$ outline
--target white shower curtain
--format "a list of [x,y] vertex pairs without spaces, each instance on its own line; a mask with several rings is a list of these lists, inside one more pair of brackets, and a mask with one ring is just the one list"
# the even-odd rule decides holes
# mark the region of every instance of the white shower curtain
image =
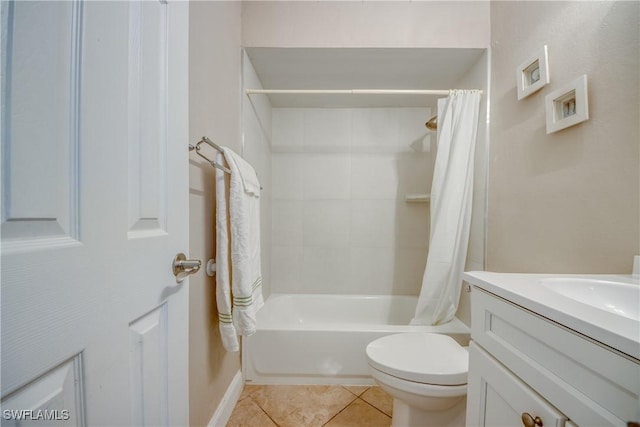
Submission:
[[477,90],[451,90],[449,97],[438,100],[438,141],[431,195],[431,234],[427,262],[415,314],[411,324],[422,325],[433,325],[445,323],[451,320],[456,313],[460,295],[462,281],[461,277],[465,266],[469,236],[471,217],[475,149],[481,92]]

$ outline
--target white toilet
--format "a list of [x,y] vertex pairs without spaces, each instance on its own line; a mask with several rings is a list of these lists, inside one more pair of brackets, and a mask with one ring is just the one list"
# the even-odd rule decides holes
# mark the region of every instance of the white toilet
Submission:
[[370,342],[366,349],[366,353],[372,377],[382,388],[393,397],[393,406],[392,427],[418,426],[423,427],[459,427],[465,425],[468,361],[468,351],[447,335],[431,333],[403,333],[383,337]]

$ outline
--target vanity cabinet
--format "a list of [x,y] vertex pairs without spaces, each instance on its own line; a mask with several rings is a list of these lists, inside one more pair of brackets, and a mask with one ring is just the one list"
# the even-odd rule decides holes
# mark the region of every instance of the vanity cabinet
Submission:
[[606,346],[559,324],[475,286],[472,291],[471,318],[472,340],[469,351],[470,357],[467,410],[467,426],[514,426],[524,425],[533,427],[556,426],[580,426],[585,427],[626,426],[628,421],[637,421],[640,417],[640,361]]
[[468,394],[468,407],[474,407],[474,412],[469,418],[468,425],[513,427],[523,424],[522,416],[529,417],[528,422],[534,426],[537,418],[544,421],[544,426],[564,427],[567,418],[518,378],[509,371],[475,343],[472,342],[469,348],[470,363],[469,386],[473,386],[473,393]]

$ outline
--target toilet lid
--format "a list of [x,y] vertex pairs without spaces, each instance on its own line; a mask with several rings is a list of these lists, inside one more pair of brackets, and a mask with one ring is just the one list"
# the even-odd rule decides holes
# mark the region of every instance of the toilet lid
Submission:
[[436,385],[461,385],[467,383],[468,363],[468,351],[447,335],[431,333],[404,333],[386,336],[375,340],[367,346],[366,353],[370,364],[373,368],[393,376],[410,381]]

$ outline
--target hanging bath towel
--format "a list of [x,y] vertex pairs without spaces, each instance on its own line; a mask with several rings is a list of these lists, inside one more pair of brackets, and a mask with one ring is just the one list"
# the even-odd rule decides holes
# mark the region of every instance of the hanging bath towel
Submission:
[[223,345],[226,350],[232,352],[239,350],[238,335],[252,335],[256,329],[256,313],[263,306],[260,248],[260,185],[254,169],[243,159],[231,150],[223,147],[224,155],[219,154],[216,161],[223,165],[225,160],[231,171],[230,176],[221,170],[216,169],[216,228],[217,256],[216,291],[220,330]]

